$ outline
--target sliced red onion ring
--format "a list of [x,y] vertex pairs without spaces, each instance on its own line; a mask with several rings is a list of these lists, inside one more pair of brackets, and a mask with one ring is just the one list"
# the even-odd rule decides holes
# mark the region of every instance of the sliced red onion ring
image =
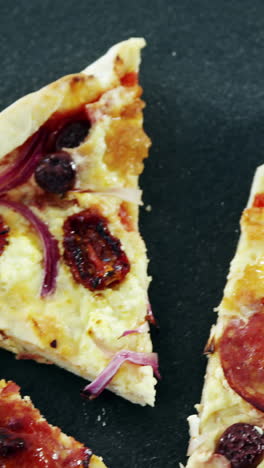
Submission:
[[125,201],[126,201],[137,204],[138,205],[142,205],[141,197],[142,191],[138,189],[122,187],[116,187],[118,188],[100,189],[100,190],[85,188],[87,189],[76,189],[69,191],[71,192],[84,193],[91,193],[97,195],[115,196]]
[[26,182],[33,173],[37,167],[38,163],[42,156],[43,145],[46,135],[46,131],[43,129],[41,129],[33,135],[30,139],[28,143],[25,144],[18,157],[12,166],[6,169],[0,176],[0,194],[6,193],[8,191]]
[[88,399],[93,399],[99,396],[115,375],[123,363],[126,361],[142,366],[151,366],[156,377],[159,379],[161,378],[158,367],[158,357],[157,353],[144,353],[136,352],[128,350],[123,350],[115,354],[115,355],[104,370],[99,375],[94,381],[86,386],[82,391],[82,395],[90,398]]
[[43,247],[44,253],[44,276],[42,284],[41,293],[41,297],[45,297],[51,294],[55,291],[56,285],[56,280],[58,269],[59,252],[57,240],[53,236],[50,232],[46,224],[41,220],[26,206],[18,202],[12,201],[4,198],[0,198],[0,204],[16,211],[24,217],[30,222],[37,232],[41,239]]
[[122,335],[119,338],[119,339],[123,337],[127,336],[131,334],[139,334],[144,333],[149,331],[149,326],[147,322],[145,322],[138,327],[137,328],[124,331]]
[[155,317],[154,316],[150,302],[148,302],[147,309],[147,313],[145,317],[146,320],[151,324],[159,328],[158,323]]

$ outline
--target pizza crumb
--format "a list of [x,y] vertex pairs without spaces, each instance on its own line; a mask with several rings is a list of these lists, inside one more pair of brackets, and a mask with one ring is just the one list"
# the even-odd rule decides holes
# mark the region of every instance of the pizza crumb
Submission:
[[151,205],[147,205],[145,208],[145,209],[147,212],[151,212],[152,210],[152,206]]

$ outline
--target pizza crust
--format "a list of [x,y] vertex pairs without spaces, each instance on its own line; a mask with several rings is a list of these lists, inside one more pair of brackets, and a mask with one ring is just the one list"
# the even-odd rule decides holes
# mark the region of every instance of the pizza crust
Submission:
[[[200,468],[213,466],[210,461],[215,449],[216,443],[226,428],[236,423],[241,422],[263,427],[264,423],[264,414],[248,403],[229,386],[223,372],[218,351],[211,349],[212,353],[209,356],[201,402],[197,407],[199,416],[194,431],[192,423],[193,417],[189,418],[190,426],[190,444],[188,453],[190,457],[187,464],[187,468]],[[212,343],[217,343],[230,317],[241,317],[251,313],[250,308],[247,312],[247,306],[243,297],[243,286],[248,266],[253,266],[263,259],[264,251],[264,243],[262,223],[264,214],[255,212],[256,208],[251,208],[256,193],[264,193],[264,164],[256,170],[247,206],[242,216],[241,223],[241,233],[236,252],[231,264],[223,299],[217,309],[218,313],[217,325],[213,325],[210,336],[208,348],[212,347]],[[252,285],[257,294],[257,284]],[[264,466],[263,461],[258,467]]]
[[63,111],[74,106],[93,101],[99,97],[102,93],[118,84],[120,77],[132,71],[138,72],[140,61],[140,49],[145,46],[145,40],[141,38],[132,38],[114,46],[102,57],[79,73],[66,76],[44,87],[38,91],[27,95],[18,100],[0,113],[0,159],[13,150],[25,142],[54,112],[59,110]]

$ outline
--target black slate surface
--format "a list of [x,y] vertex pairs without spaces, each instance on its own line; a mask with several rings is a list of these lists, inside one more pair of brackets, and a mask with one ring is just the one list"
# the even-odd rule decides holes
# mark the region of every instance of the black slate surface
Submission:
[[64,0],[0,1],[0,105],[1,109],[19,97],[67,73],[78,71],[102,54],[111,44],[131,36],[145,36],[149,44],[143,55],[141,81],[145,89],[144,97],[148,104],[145,113],[145,127],[154,142],[141,180],[145,204],[152,204],[152,212],[141,210],[141,230],[147,242],[153,279],[150,292],[154,310],[160,322],[160,333],[153,332],[155,349],[159,352],[163,379],[158,386],[157,403],[154,409],[135,406],[107,392],[94,402],[83,401],[78,395],[84,381],[56,367],[40,365],[30,361],[19,362],[8,352],[0,351],[0,376],[17,381],[51,423],[61,426],[63,430],[91,446],[95,452],[102,455],[110,468],[158,468],[177,467],[179,461],[184,461],[188,436],[185,419],[193,410],[193,404],[199,401],[205,367],[202,351],[215,316],[212,310],[219,303],[226,276],[239,234],[238,223],[241,211],[246,202],[254,170],[264,159],[264,5],[262,0],[234,1],[207,0],[203,1],[157,0],[112,1]]

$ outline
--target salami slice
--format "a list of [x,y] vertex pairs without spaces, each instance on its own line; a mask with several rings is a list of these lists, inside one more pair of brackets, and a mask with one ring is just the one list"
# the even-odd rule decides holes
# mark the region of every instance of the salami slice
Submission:
[[251,316],[249,320],[246,324],[242,320],[236,319],[230,321],[224,332],[220,342],[220,354],[221,362],[225,376],[231,388],[244,399],[260,410],[264,412],[264,314],[259,312]]

